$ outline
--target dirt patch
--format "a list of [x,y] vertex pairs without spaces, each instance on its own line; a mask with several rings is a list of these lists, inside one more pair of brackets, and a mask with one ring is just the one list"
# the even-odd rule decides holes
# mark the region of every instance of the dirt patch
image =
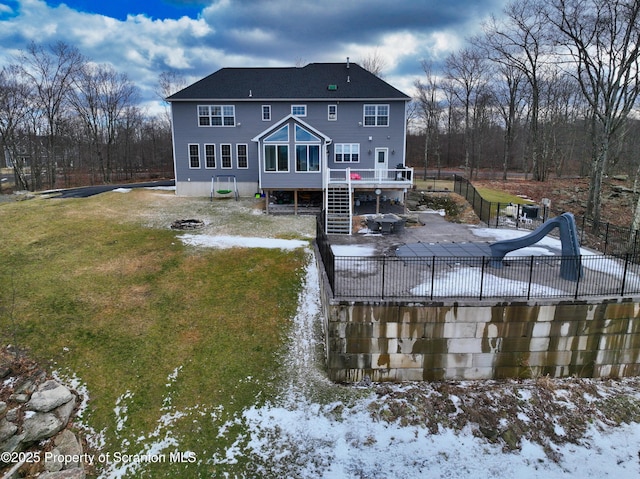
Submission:
[[626,423],[634,423],[640,421],[640,401],[635,392],[640,384],[640,378],[610,379],[600,380],[580,378],[555,379],[541,377],[533,380],[481,381],[417,383],[401,388],[385,384],[376,385],[374,389],[379,400],[370,403],[369,412],[374,420],[401,424],[405,426],[423,426],[436,435],[443,426],[460,432],[469,428],[475,436],[501,446],[505,452],[521,450],[523,441],[530,441],[541,445],[551,461],[560,460],[554,446],[562,444],[583,444],[590,426],[616,426]]
[[468,224],[479,224],[480,220],[469,203],[461,196],[455,193],[434,193],[422,191],[410,191],[407,201],[407,205],[410,210],[415,211],[426,209],[438,211],[443,209],[445,213],[445,219],[453,223]]
[[[589,180],[585,178],[571,178],[569,179],[551,179],[545,182],[540,182],[529,180],[476,180],[471,183],[477,188],[481,187],[505,191],[514,195],[520,195],[530,199],[539,204],[543,198],[551,199],[551,207],[554,212],[570,212],[577,216],[584,216],[587,206],[589,187]],[[630,226],[637,199],[637,194],[633,192],[633,182],[625,177],[613,177],[604,179],[601,193],[602,205],[601,217],[602,221],[625,227]]]

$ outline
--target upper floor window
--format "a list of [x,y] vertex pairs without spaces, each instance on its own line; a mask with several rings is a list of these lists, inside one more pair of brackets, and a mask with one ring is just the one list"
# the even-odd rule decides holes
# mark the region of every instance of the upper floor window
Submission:
[[199,126],[235,126],[235,109],[234,105],[198,105],[198,121]]
[[337,119],[337,105],[328,105],[328,120],[331,121],[336,121]]
[[271,121],[271,105],[262,105],[262,120],[265,121]]
[[305,105],[292,105],[291,107],[291,111],[292,115],[297,116],[306,117],[307,115],[307,106]]
[[389,126],[389,105],[364,105],[364,126]]

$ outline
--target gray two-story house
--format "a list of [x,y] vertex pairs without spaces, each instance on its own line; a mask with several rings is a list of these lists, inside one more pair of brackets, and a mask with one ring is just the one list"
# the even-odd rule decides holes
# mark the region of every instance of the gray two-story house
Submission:
[[266,196],[268,210],[287,205],[294,213],[303,207],[314,206],[325,210],[329,233],[350,233],[354,203],[371,199],[403,202],[405,194],[412,182],[412,171],[405,166],[406,104],[411,98],[356,64],[347,63],[318,63],[289,68],[223,68],[167,98],[171,102],[176,189],[176,195],[221,197],[230,195],[251,196],[258,194]]

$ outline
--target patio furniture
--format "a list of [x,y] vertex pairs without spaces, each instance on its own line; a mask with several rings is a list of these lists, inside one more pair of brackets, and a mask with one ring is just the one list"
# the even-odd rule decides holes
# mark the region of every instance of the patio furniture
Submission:
[[367,226],[372,231],[379,231],[385,234],[399,233],[403,231],[406,220],[393,214],[386,214],[367,219]]

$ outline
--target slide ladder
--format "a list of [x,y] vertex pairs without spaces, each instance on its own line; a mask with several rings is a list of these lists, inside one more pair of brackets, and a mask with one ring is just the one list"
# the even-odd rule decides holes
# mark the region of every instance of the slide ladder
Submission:
[[580,257],[580,249],[575,221],[573,214],[569,213],[564,213],[561,215],[548,220],[530,234],[519,238],[499,241],[490,245],[491,252],[492,256],[491,265],[496,268],[502,268],[504,256],[509,252],[530,246],[536,243],[551,232],[554,228],[559,228],[562,254],[561,263],[560,274],[562,278],[573,281],[577,281],[582,275],[582,267]]

